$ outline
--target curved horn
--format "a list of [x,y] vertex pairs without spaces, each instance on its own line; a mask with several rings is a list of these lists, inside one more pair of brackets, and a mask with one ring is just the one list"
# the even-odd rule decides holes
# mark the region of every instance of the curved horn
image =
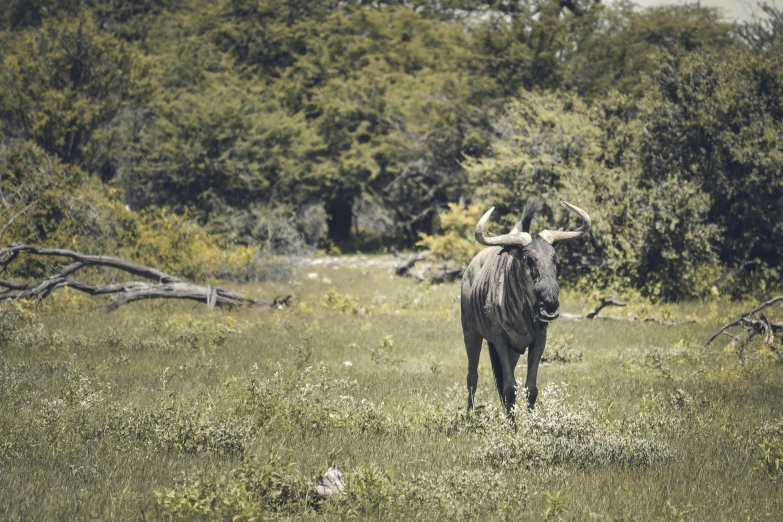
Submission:
[[510,233],[503,235],[492,237],[485,237],[484,230],[487,222],[495,207],[491,207],[481,218],[476,226],[475,237],[478,243],[487,246],[528,246],[532,241],[532,236],[524,232],[519,232],[515,229]]
[[560,202],[569,208],[579,215],[583,222],[581,226],[576,231],[569,231],[555,230],[557,231],[545,230],[539,232],[539,236],[549,243],[553,244],[560,241],[570,240],[583,235],[591,228],[591,220],[588,214],[583,210],[565,201]]

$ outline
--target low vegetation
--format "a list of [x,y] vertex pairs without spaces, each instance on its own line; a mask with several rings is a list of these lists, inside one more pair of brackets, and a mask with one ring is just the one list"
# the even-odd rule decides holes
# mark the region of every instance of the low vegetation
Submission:
[[[781,354],[756,338],[740,354],[717,344],[705,350],[699,346],[708,335],[743,309],[743,304],[721,300],[643,309],[679,321],[679,326],[619,321],[559,321],[550,326],[549,364],[541,368],[538,410],[518,412],[516,430],[507,423],[495,391],[488,360],[482,361],[476,411],[465,413],[465,358],[460,333],[456,283],[432,287],[392,276],[382,267],[323,265],[311,269],[318,276],[242,287],[247,294],[295,293],[295,307],[274,313],[238,308],[228,312],[180,303],[135,303],[110,314],[95,315],[96,300],[64,291],[39,304],[5,302],[0,310],[0,442],[2,518],[12,520],[36,518],[104,519],[237,519],[282,518],[329,519],[472,519],[575,520],[598,516],[605,520],[774,519],[783,515],[780,503],[782,467]],[[346,477],[347,493],[324,500],[314,490],[319,476],[337,462]],[[581,314],[594,304],[565,289],[564,309]],[[622,313],[639,314],[642,304],[633,302]]]

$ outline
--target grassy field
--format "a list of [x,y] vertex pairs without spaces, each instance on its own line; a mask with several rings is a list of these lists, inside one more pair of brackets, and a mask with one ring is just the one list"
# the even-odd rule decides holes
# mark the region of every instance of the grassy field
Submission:
[[[458,284],[430,287],[391,277],[386,267],[355,265],[306,268],[296,282],[246,286],[241,290],[258,297],[293,293],[298,305],[276,314],[245,310],[209,312],[205,306],[176,302],[143,302],[107,315],[93,310],[97,300],[64,294],[37,310],[12,304],[3,305],[0,337],[0,519],[7,520],[315,519],[532,520],[783,520],[783,366],[780,354],[756,343],[739,350],[725,350],[726,337],[704,351],[699,347],[715,329],[749,304],[720,301],[622,310],[626,314],[656,315],[684,323],[679,326],[609,321],[558,321],[551,326],[545,366],[539,371],[539,407],[534,413],[519,412],[517,432],[501,416],[487,355],[481,361],[477,412],[465,415],[465,358],[459,321]],[[313,495],[315,481],[335,461],[345,473],[349,494],[338,500],[320,501]],[[584,312],[595,300],[565,291],[563,311]],[[516,378],[525,380],[522,364]]]

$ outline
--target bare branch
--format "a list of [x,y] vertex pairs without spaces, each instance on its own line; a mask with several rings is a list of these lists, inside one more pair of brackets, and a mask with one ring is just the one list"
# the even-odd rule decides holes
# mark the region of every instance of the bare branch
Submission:
[[617,300],[616,296],[608,298],[601,298],[599,305],[585,316],[587,319],[591,319],[595,318],[602,309],[607,306],[612,306],[625,307],[626,303]]
[[763,303],[752,310],[744,313],[732,321],[723,326],[716,332],[703,344],[702,348],[705,348],[724,331],[741,323],[746,317],[750,316],[771,305],[783,300],[783,296],[778,296]]
[[[392,253],[398,258],[406,261],[395,268],[395,273],[397,276],[414,275],[413,272],[419,273],[414,270],[414,265],[418,262],[426,258],[426,256],[431,252],[428,250],[424,250],[408,258],[404,256],[398,251],[396,249],[392,249]],[[420,274],[417,278],[423,280]]]
[[[44,299],[60,288],[71,288],[94,296],[103,295],[114,295],[101,307],[109,312],[124,304],[141,300],[158,298],[169,299],[186,299],[205,303],[210,307],[244,305],[268,309],[278,309],[291,304],[291,296],[279,296],[271,302],[249,298],[237,293],[214,287],[201,285],[185,281],[155,269],[108,256],[98,256],[86,255],[68,249],[48,249],[27,245],[14,245],[13,247],[0,249],[0,265],[5,267],[19,255],[65,257],[74,260],[35,285],[0,279],[0,288],[7,288],[0,295],[14,300],[25,299]],[[155,281],[151,282],[132,281],[123,283],[95,285],[74,280],[70,276],[86,266],[104,266],[117,269]]]
[[[87,255],[67,249],[60,249],[42,248],[22,244],[0,249],[0,265],[5,266],[12,260],[15,254],[24,253],[42,256],[67,257],[81,264],[72,263],[59,272],[62,275],[66,275],[86,266],[106,266],[117,269],[148,279],[162,283],[168,283],[182,280],[153,268],[135,264],[115,257],[97,255]],[[7,256],[13,256],[7,260]]]
[[0,231],[0,238],[6,230],[15,220],[33,207],[38,201],[33,201],[21,210],[12,216],[5,224]]
[[619,301],[615,296],[608,298],[600,298],[599,304],[590,312],[585,315],[572,314],[568,313],[561,313],[560,317],[564,320],[604,320],[634,322],[651,322],[665,326],[675,326],[683,323],[678,323],[673,321],[660,319],[656,317],[651,316],[641,319],[637,317],[629,317],[610,315],[598,315],[601,310],[608,306],[612,306],[625,307],[626,303]]

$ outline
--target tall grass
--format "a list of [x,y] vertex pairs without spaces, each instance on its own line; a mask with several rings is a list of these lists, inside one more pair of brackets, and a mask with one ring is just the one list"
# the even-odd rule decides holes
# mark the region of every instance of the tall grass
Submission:
[[[138,303],[108,315],[94,313],[95,302],[66,294],[38,308],[4,303],[0,317],[0,518],[10,520],[252,519],[256,518],[361,519],[694,520],[783,519],[780,502],[783,473],[783,369],[778,352],[753,343],[739,354],[716,346],[702,351],[699,343],[744,305],[720,301],[647,308],[644,313],[697,322],[670,327],[646,323],[557,321],[550,329],[551,362],[539,371],[540,403],[536,412],[520,411],[515,431],[501,415],[487,356],[481,361],[477,411],[465,414],[465,358],[461,338],[457,284],[429,287],[391,277],[383,268],[356,265],[316,268],[317,278],[242,287],[258,297],[295,293],[296,308],[275,313],[238,309],[226,313],[181,303]],[[349,493],[340,499],[322,500],[315,495],[315,481],[334,462],[345,472]],[[576,312],[588,308],[591,302],[566,292],[565,310]]]

